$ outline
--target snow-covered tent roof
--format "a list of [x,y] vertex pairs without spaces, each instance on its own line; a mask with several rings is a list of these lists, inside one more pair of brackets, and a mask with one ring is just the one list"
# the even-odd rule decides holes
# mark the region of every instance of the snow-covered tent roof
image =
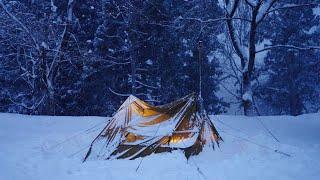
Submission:
[[131,95],[127,99],[121,106],[105,127],[93,141],[84,160],[91,159],[125,158],[132,159],[143,156],[149,155],[155,152],[160,152],[169,151],[177,149],[182,149],[185,153],[186,157],[200,153],[205,144],[214,147],[215,141],[218,145],[221,138],[216,129],[204,110],[200,111],[200,99],[193,93],[189,95],[171,103],[160,106],[153,106]]

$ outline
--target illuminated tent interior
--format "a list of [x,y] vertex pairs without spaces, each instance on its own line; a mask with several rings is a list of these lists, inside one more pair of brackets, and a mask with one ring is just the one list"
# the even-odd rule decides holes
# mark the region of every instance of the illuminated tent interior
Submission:
[[104,128],[92,142],[84,160],[93,159],[133,159],[149,155],[153,153],[168,152],[179,149],[182,150],[187,158],[200,153],[205,145],[211,146],[214,150],[214,143],[218,145],[222,139],[205,111],[201,106],[201,98],[194,93],[168,104],[159,106],[153,106],[131,95],[127,99],[122,105]]

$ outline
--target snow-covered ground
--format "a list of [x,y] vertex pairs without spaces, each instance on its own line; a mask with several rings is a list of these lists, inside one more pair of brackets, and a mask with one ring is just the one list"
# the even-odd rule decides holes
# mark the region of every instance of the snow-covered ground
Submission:
[[[206,179],[211,180],[258,180],[262,179],[271,180],[296,180],[316,180],[320,179],[320,114],[309,114],[296,117],[284,116],[255,117],[233,116],[213,116],[212,119],[225,141],[214,151],[207,149],[198,156],[193,157],[187,161],[182,153],[178,151],[171,153],[157,154],[134,160],[90,161],[83,163],[81,161],[91,140],[105,124],[108,118],[98,117],[67,117],[31,116],[12,114],[0,114],[0,180],[74,180],[129,180],[133,179],[146,180],[161,180],[165,179],[194,180]],[[281,143],[276,142],[266,131],[263,125],[269,128]],[[290,157],[273,151],[276,149],[292,156]]]

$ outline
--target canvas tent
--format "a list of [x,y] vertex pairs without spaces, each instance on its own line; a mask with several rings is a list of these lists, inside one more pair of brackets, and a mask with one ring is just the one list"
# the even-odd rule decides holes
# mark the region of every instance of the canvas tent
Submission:
[[85,162],[88,159],[102,159],[119,158],[132,159],[156,153],[170,151],[178,149],[183,150],[187,158],[200,153],[205,144],[214,148],[214,144],[222,140],[213,124],[204,110],[201,105],[201,98],[194,93],[189,95],[171,103],[160,106],[153,106],[131,95],[127,99],[118,110],[108,123],[93,141],[84,159]]

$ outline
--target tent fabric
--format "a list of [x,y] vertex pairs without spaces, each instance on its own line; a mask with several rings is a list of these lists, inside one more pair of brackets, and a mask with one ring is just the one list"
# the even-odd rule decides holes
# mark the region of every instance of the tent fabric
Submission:
[[153,106],[131,95],[127,99],[121,106],[105,127],[93,141],[84,159],[85,162],[88,159],[111,159],[115,158],[130,159],[134,159],[138,157],[142,157],[153,153],[166,152],[179,149],[184,151],[187,158],[200,153],[204,145],[208,145],[214,148],[214,143],[219,144],[222,139],[205,111],[201,107],[201,102],[199,97],[193,93],[173,102],[162,106]]

